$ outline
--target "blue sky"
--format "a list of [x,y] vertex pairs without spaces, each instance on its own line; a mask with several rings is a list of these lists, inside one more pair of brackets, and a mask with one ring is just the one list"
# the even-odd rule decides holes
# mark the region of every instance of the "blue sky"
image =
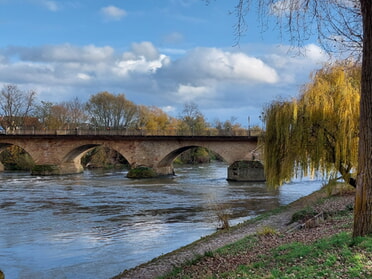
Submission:
[[307,81],[311,72],[319,68],[328,58],[314,41],[305,42],[301,49],[292,49],[276,30],[269,28],[263,33],[254,12],[247,15],[248,30],[240,40],[239,46],[235,46],[234,27],[237,18],[232,14],[236,0],[215,0],[208,5],[201,0],[0,0],[0,86],[7,84],[16,84],[23,90],[37,90],[39,100],[55,102],[68,101],[77,96],[82,101],[88,100],[90,95],[103,91],[108,91],[115,94],[124,93],[128,99],[137,104],[159,106],[172,116],[179,116],[185,103],[194,101],[210,123],[216,120],[225,121],[233,117],[246,127],[248,115],[252,124],[261,125],[258,118],[264,106],[279,97],[296,96],[302,84]]

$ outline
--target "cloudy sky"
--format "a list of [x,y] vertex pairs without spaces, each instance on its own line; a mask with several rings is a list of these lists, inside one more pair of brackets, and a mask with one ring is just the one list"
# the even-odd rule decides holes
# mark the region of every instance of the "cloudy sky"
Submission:
[[263,33],[254,12],[247,15],[248,30],[237,46],[233,31],[236,18],[233,13],[235,0],[215,0],[208,5],[200,0],[0,0],[0,88],[5,84],[15,84],[24,90],[35,89],[38,93],[38,99],[53,102],[68,101],[77,96],[82,101],[88,100],[90,95],[103,91],[108,91],[115,94],[124,93],[128,99],[137,104],[158,106],[173,116],[179,116],[184,105],[189,102],[195,102],[210,123],[217,119],[223,121],[234,118],[246,127],[249,116],[252,124],[261,125],[258,119],[264,105],[279,97],[296,96],[302,84],[308,81],[309,74],[320,67],[327,57],[314,41],[305,42],[303,49],[292,49],[276,30],[268,28]]

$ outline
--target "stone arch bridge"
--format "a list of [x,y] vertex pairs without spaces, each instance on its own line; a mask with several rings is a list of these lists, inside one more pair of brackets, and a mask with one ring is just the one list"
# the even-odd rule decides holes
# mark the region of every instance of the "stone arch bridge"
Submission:
[[82,172],[81,158],[90,150],[98,146],[104,146],[114,150],[121,154],[128,162],[132,168],[144,167],[151,168],[158,176],[175,174],[172,166],[173,160],[180,154],[188,149],[195,147],[203,147],[216,153],[222,157],[230,166],[227,178],[233,180],[250,180],[254,181],[263,180],[263,167],[257,175],[257,170],[246,170],[242,173],[238,166],[230,170],[234,163],[241,161],[256,161],[261,158],[260,149],[258,145],[258,137],[254,136],[143,136],[139,135],[135,136],[109,135],[0,135],[0,153],[9,146],[14,145],[18,146],[26,151],[34,160],[35,166],[32,173],[36,175],[57,175],[77,173]]

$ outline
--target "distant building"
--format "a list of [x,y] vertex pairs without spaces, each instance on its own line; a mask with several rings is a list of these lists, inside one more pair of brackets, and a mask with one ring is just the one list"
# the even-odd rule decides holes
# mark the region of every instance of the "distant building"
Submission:
[[42,125],[38,119],[37,117],[29,117],[9,116],[3,116],[5,117],[0,117],[0,125],[3,130],[7,132],[9,132],[17,130],[35,130],[42,129]]

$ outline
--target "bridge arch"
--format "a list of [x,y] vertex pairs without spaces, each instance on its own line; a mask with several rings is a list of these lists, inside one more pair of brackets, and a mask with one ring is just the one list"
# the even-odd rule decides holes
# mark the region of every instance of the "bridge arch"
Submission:
[[[0,154],[6,149],[11,146],[13,145],[11,144],[3,143],[1,144],[0,145]],[[0,171],[4,171],[5,168],[2,162],[0,160]]]
[[[28,151],[23,146],[16,143],[10,143],[4,142],[6,143],[0,143],[0,154],[1,154],[11,147],[15,147],[20,149],[14,151],[19,153],[15,155],[22,156],[24,160],[19,162],[14,162],[17,168],[18,167],[22,170],[27,170],[31,169],[34,164],[34,159]],[[3,158],[1,158],[0,161],[0,171],[4,171],[5,167],[3,163]]]
[[156,172],[162,174],[174,174],[173,162],[180,154],[189,149],[197,147],[201,147],[213,152],[221,157],[229,166],[227,170],[228,175],[227,180],[246,181],[265,181],[263,166],[260,162],[255,160],[256,156],[256,149],[242,149],[234,150],[221,145],[217,142],[201,142],[197,144],[191,144],[183,143],[181,147],[176,147],[168,146],[168,152],[159,162],[155,167]]
[[174,160],[180,155],[184,152],[193,148],[199,148],[199,147],[207,149],[209,151],[211,151],[219,156],[224,159],[222,156],[213,150],[212,150],[201,145],[187,145],[182,147],[181,147],[174,150],[169,153],[162,159],[160,161],[157,166],[161,168],[164,167],[171,167]]
[[106,149],[112,150],[118,154],[127,161],[127,160],[123,154],[112,146],[108,144],[90,143],[88,144],[80,145],[74,148],[67,153],[62,160],[60,167],[64,169],[64,171],[68,171],[69,167],[70,168],[72,172],[79,172],[83,171],[84,167],[81,163],[82,158],[90,151],[91,151],[95,148],[100,147],[102,147]]
[[84,144],[74,148],[67,153],[63,158],[61,163],[59,166],[60,170],[62,170],[67,173],[75,173],[82,172],[84,169],[81,163],[81,158],[89,151],[93,149],[98,146],[100,145],[97,144]]

